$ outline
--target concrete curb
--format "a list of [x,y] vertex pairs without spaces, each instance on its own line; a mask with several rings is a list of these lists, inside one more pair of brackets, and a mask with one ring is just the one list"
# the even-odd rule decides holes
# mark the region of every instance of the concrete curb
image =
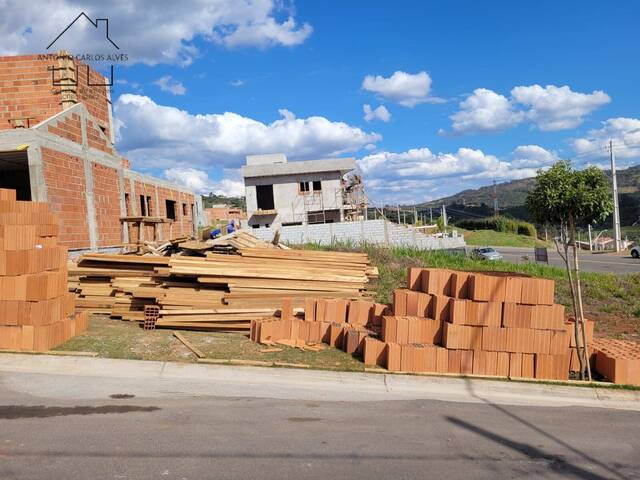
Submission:
[[360,373],[257,367],[163,362],[46,355],[0,354],[0,381],[4,387],[17,392],[46,397],[84,399],[104,398],[114,393],[126,392],[141,397],[200,396],[244,397],[328,401],[369,401],[426,399],[468,403],[565,407],[577,406],[640,411],[640,392],[614,389],[538,384],[465,378],[436,377],[367,373]]

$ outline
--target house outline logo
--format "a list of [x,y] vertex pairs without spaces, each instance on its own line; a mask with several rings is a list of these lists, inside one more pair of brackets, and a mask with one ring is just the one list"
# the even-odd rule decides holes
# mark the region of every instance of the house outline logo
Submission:
[[[96,29],[99,29],[100,25],[104,24],[105,28],[105,38],[116,50],[120,50],[120,47],[110,38],[109,31],[109,18],[96,18],[94,22],[85,12],[81,12],[78,16],[65,27],[62,31],[46,48],[47,51],[78,21],[83,17]],[[108,83],[91,83],[89,72],[90,68],[88,64],[86,65],[87,73],[87,82],[88,86],[105,86],[112,87],[114,83],[114,66],[112,63],[109,68],[110,72]],[[51,69],[52,81],[54,86],[59,86],[64,85],[55,80],[55,69]],[[72,85],[78,86],[78,81],[76,76],[75,82]]]

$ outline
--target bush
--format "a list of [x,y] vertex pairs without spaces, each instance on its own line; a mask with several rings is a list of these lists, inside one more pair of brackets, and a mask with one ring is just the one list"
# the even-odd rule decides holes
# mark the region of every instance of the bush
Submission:
[[537,232],[535,226],[532,224],[524,221],[502,216],[494,216],[490,217],[473,219],[464,219],[456,222],[456,226],[469,230],[492,230],[500,232],[518,234],[533,237],[537,237]]

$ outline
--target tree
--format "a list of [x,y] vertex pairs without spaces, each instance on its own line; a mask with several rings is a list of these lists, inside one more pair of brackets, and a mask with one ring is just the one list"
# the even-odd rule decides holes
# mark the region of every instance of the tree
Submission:
[[[556,247],[565,264],[571,289],[575,322],[575,337],[582,379],[592,379],[588,358],[580,277],[579,261],[576,242],[576,228],[580,225],[593,224],[606,218],[613,211],[613,206],[608,179],[602,171],[595,167],[579,170],[573,169],[569,161],[559,161],[546,171],[539,170],[534,187],[527,195],[526,206],[539,224],[552,224],[558,229],[559,235],[555,239]],[[569,253],[569,247],[572,247],[572,263]]]

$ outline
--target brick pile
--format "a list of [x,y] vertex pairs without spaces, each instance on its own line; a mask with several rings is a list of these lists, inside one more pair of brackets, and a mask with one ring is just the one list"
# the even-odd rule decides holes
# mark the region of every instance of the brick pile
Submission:
[[604,339],[598,338],[594,342],[592,347],[595,355],[595,367],[596,371],[612,382],[623,384],[640,386],[640,343],[628,340]]
[[58,228],[58,219],[50,213],[46,204],[22,201],[16,201],[16,194],[14,190],[0,189],[0,349],[28,351],[47,351],[87,329],[87,313],[74,315],[75,300],[73,294],[67,292],[67,248],[57,244]]
[[364,341],[372,335],[377,335],[381,332],[383,315],[388,314],[388,306],[364,300],[350,300],[346,299],[306,298],[304,309],[304,320],[295,316],[291,299],[284,299],[280,317],[274,317],[252,320],[251,324],[250,335],[251,340],[265,344],[277,343],[294,346],[323,343],[342,349],[348,353],[362,354],[364,349]]
[[[571,357],[571,343],[570,326],[565,323],[564,306],[554,304],[554,282],[550,280],[503,274],[484,274],[435,269],[409,268],[407,288],[394,290],[393,316],[383,318],[381,342],[387,343],[386,367],[393,371],[452,373],[562,380],[568,379]],[[372,341],[367,343],[378,349],[383,348]]]

